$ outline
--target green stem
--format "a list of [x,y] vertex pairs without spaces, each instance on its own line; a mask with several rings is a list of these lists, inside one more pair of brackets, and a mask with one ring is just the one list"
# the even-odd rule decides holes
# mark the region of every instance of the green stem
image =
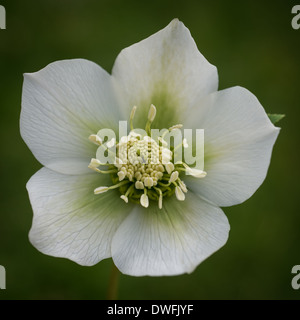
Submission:
[[118,292],[118,285],[119,275],[120,273],[114,263],[113,263],[110,277],[107,294],[107,300],[117,300]]

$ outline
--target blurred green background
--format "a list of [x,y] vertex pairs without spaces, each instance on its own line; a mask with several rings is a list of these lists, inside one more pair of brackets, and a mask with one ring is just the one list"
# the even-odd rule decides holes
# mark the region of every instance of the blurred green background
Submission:
[[0,137],[1,141],[0,238],[0,265],[5,266],[7,273],[7,290],[0,290],[0,299],[105,299],[112,261],[108,259],[93,267],[82,267],[68,260],[49,257],[38,252],[28,241],[28,232],[31,226],[32,212],[25,186],[28,179],[41,167],[22,140],[19,133],[19,119],[23,73],[37,71],[53,61],[69,58],[84,58],[94,61],[110,72],[117,54],[125,47],[143,39],[166,26],[173,18],[178,17],[190,30],[200,50],[209,61],[218,67],[221,89],[236,85],[244,86],[254,93],[269,113],[284,113],[288,116],[278,124],[282,129],[275,146],[267,179],[251,199],[240,205],[224,209],[232,227],[227,245],[204,262],[190,275],[171,277],[144,277],[138,278],[121,275],[119,299],[299,299],[300,292],[291,288],[292,267],[300,263],[299,154],[300,84],[300,31],[291,28],[291,9],[298,1],[245,1],[135,0],[42,0],[12,0],[0,2],[7,10],[7,30],[0,30]]

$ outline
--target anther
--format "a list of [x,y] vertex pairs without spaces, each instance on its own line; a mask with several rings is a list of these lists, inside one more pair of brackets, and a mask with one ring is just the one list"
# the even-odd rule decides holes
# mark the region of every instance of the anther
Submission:
[[92,169],[99,167],[101,164],[101,163],[98,159],[92,158],[89,165],[87,166]]
[[144,189],[144,186],[143,182],[139,181],[136,181],[135,184],[135,188],[138,189]]
[[154,189],[159,193],[159,197],[158,202],[159,209],[162,209],[162,205],[163,197],[161,189],[155,187]]
[[162,209],[162,203],[163,199],[162,192],[159,197],[158,203],[159,209]]
[[146,177],[144,181],[145,188],[146,187],[151,188],[153,185],[153,179],[150,177]]
[[131,130],[134,130],[133,123],[133,121],[137,107],[135,106],[134,106],[131,111],[130,118],[130,126]]
[[127,204],[128,202],[128,196],[130,192],[131,192],[134,187],[135,186],[131,185],[126,192],[125,195],[120,196],[121,200],[122,198]]
[[180,187],[184,193],[188,193],[186,192],[188,191],[186,186],[184,182],[178,178],[179,185]]
[[101,194],[108,191],[109,190],[115,189],[121,187],[121,186],[126,184],[130,182],[128,181],[123,181],[119,183],[111,186],[109,187],[103,186],[99,187],[94,190],[94,194]]
[[102,140],[101,139],[98,135],[93,134],[89,136],[89,140],[95,144],[99,146],[102,144]]
[[174,171],[171,175],[169,180],[169,184],[173,183],[174,182],[178,179],[179,175],[178,171]]
[[166,164],[165,163],[165,167],[168,174],[171,174],[174,170],[174,164],[170,162]]
[[124,196],[126,195],[122,195],[119,197],[125,201],[125,203],[128,203],[128,197]]
[[148,121],[152,123],[154,121],[156,114],[156,107],[152,104],[151,104],[148,114]]
[[124,179],[126,175],[124,172],[125,171],[119,171],[117,174],[119,178],[119,181],[125,180]]
[[99,173],[107,174],[112,173],[116,173],[117,171],[116,169],[108,170],[104,171],[97,168],[101,165],[101,163],[98,159],[92,158],[90,164],[88,165],[88,169],[89,168]]
[[171,131],[176,129],[180,129],[184,126],[181,124],[177,124],[172,126],[167,130]]
[[103,186],[99,187],[94,190],[94,194],[101,194],[108,191],[109,189],[109,187],[108,187]]
[[[156,114],[156,107],[152,104],[151,104],[148,114],[148,120],[146,124],[145,130],[150,137],[151,134],[151,130],[150,130],[152,122],[154,121]],[[150,138],[149,136],[148,138]]]
[[186,172],[191,175],[195,177],[196,178],[203,178],[208,174],[205,171],[193,168],[191,168],[186,164],[184,162],[182,163],[185,168]]
[[179,201],[183,201],[185,200],[185,196],[183,192],[179,186],[176,186],[175,189],[175,193],[176,197]]
[[145,193],[141,196],[140,201],[141,205],[146,208],[149,206],[149,199],[146,193],[146,189],[144,189],[145,191]]

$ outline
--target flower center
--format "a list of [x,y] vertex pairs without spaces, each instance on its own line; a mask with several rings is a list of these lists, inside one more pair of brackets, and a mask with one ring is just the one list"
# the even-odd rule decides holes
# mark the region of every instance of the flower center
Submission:
[[[161,210],[163,203],[163,198],[172,196],[175,192],[176,198],[180,201],[184,201],[187,188],[185,184],[180,177],[180,172],[185,172],[197,178],[202,178],[206,176],[206,172],[191,168],[181,161],[174,164],[174,151],[179,148],[188,147],[184,138],[179,146],[168,148],[168,144],[164,139],[164,135],[156,141],[150,137],[151,124],[155,118],[156,112],[156,108],[151,104],[148,116],[148,121],[145,128],[144,134],[136,133],[133,127],[133,120],[136,109],[136,106],[132,110],[130,120],[131,131],[128,136],[123,136],[117,144],[115,138],[103,145],[101,138],[96,135],[91,135],[89,139],[107,152],[111,152],[110,148],[115,146],[116,154],[112,153],[115,160],[113,164],[103,164],[97,159],[92,159],[88,167],[102,174],[110,174],[113,185],[109,187],[99,187],[94,190],[94,194],[100,194],[112,189],[118,188],[121,194],[121,198],[127,203],[130,201],[138,203],[147,208],[150,201],[155,201]],[[175,125],[166,132],[181,128],[183,125]],[[99,167],[104,165],[109,167],[107,171],[100,170]]]

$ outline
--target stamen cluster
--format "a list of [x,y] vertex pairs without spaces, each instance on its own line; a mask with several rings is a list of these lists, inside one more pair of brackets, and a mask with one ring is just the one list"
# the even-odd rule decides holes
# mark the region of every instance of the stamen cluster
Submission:
[[[184,182],[180,179],[179,174],[181,171],[187,172],[197,178],[203,178],[206,174],[204,171],[193,169],[187,166],[184,162],[174,165],[173,161],[173,152],[168,147],[162,136],[156,141],[150,137],[150,130],[151,126],[156,114],[156,108],[151,104],[148,116],[148,121],[145,128],[145,132],[149,135],[142,135],[135,132],[133,128],[133,118],[136,110],[136,106],[132,110],[130,120],[131,131],[128,136],[123,136],[117,144],[114,139],[105,144],[109,148],[116,144],[117,151],[114,164],[108,165],[110,169],[103,171],[98,168],[103,164],[97,159],[92,159],[89,167],[94,170],[100,173],[109,173],[112,179],[113,185],[109,187],[99,187],[94,190],[94,194],[100,194],[109,190],[118,188],[121,194],[121,197],[127,204],[129,200],[139,203],[146,208],[149,206],[149,200],[157,201],[160,209],[162,209],[163,197],[169,197],[175,193],[176,197],[179,201],[184,201],[187,188]],[[90,135],[90,140],[103,148],[102,139],[96,135]],[[174,150],[180,147],[186,147],[187,144],[185,138],[180,145],[175,147]],[[177,125],[169,128],[170,131],[182,125]]]

